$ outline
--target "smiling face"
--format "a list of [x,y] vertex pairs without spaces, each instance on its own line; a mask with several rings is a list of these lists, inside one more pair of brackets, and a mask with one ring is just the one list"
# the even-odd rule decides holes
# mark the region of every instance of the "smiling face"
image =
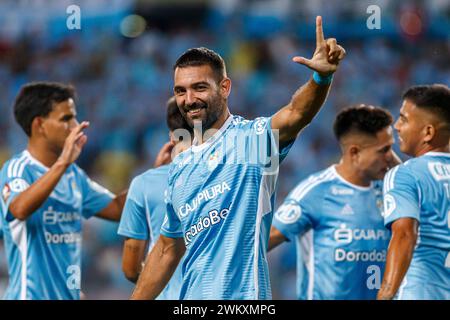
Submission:
[[175,69],[174,80],[174,92],[177,104],[181,113],[191,127],[197,123],[201,123],[202,130],[205,131],[213,127],[217,121],[227,110],[227,99],[230,91],[231,83],[229,79],[225,77],[221,80],[218,79],[209,65],[201,65],[197,66],[179,67]]
[[425,126],[424,118],[427,118],[427,114],[421,110],[413,103],[408,100],[404,100],[402,106],[400,110],[400,115],[398,119],[395,124],[395,128],[398,134],[399,138],[399,142],[400,150],[404,153],[409,155],[414,156],[418,153],[423,140],[423,130]]

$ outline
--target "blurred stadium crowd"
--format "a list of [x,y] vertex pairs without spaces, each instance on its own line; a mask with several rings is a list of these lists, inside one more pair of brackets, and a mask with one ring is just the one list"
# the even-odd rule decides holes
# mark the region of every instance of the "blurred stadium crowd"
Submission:
[[[450,83],[450,1],[288,1],[169,1],[171,13],[166,20],[154,15],[155,25],[147,14],[157,7],[163,16],[167,10],[162,1],[67,1],[44,1],[0,1],[0,8],[0,152],[0,165],[14,153],[25,148],[26,137],[13,119],[12,104],[20,86],[29,81],[48,80],[73,83],[77,89],[79,120],[90,120],[91,126],[87,132],[89,140],[78,163],[98,182],[116,192],[127,186],[133,177],[151,167],[157,153],[168,137],[165,121],[165,102],[171,94],[172,80],[172,66],[177,56],[190,47],[206,46],[220,53],[226,61],[233,84],[230,106],[232,113],[251,118],[270,115],[289,100],[296,88],[310,77],[312,72],[290,61],[294,55],[310,56],[314,48],[314,18],[317,13],[323,15],[325,36],[336,37],[347,50],[347,59],[335,76],[332,91],[322,111],[296,142],[280,169],[278,204],[302,178],[336,161],[340,155],[331,128],[336,112],[346,106],[357,103],[373,104],[389,108],[397,117],[402,90],[411,85],[425,83]],[[117,224],[91,220],[85,222],[83,249],[83,290],[90,299],[119,299],[128,297],[133,286],[125,279],[121,271],[122,239],[116,234]],[[295,262],[293,245],[286,245],[270,254],[271,273],[274,298],[294,298],[295,285]],[[123,19],[131,14],[140,14],[149,20],[147,27],[132,38],[123,35],[128,33]],[[66,27],[66,6],[78,3],[81,9],[83,29],[69,31]],[[381,30],[368,30],[366,9],[372,3],[381,7]],[[0,243],[0,296],[7,284],[7,269],[3,250]],[[181,20],[184,8],[189,7],[198,14],[184,25]]]

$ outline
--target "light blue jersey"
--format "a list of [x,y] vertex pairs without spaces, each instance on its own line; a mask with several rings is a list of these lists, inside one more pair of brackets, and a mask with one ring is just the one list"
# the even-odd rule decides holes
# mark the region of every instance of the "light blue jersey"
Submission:
[[450,167],[450,153],[429,152],[422,156],[410,160],[394,168],[384,178],[384,189],[385,223],[389,228],[395,220],[406,217],[416,219],[419,223],[419,232],[416,246],[410,266],[399,289],[396,298],[409,300],[422,299],[441,299],[450,300]]
[[[161,227],[166,213],[165,193],[168,186],[168,177],[169,165],[165,165],[154,169],[149,170],[133,179],[130,187],[117,234],[130,238],[149,241],[148,251],[150,251],[156,242],[159,236]],[[182,278],[181,271],[181,261],[180,264],[174,273],[171,279],[165,288],[157,298],[159,300],[178,300],[180,295],[181,282]]]
[[270,118],[260,118],[250,121],[237,116],[230,116],[218,132],[201,145],[195,145],[175,158],[169,174],[169,187],[167,216],[160,233],[168,237],[183,237],[187,248],[183,265],[183,281],[180,299],[271,299],[271,292],[266,253],[273,212],[276,182],[278,175],[278,164],[286,155],[292,143],[284,147],[278,152],[277,138],[271,127]]
[[312,175],[300,183],[287,197],[275,214],[273,224],[288,240],[295,241],[297,256],[297,291],[298,299],[356,300],[375,299],[381,283],[390,234],[383,224],[381,183],[375,182],[369,187],[360,187],[346,181],[336,172],[334,165],[327,169]]
[[77,165],[73,164],[68,168],[47,200],[25,222],[14,218],[8,208],[13,199],[46,173],[49,169],[32,157],[28,151],[23,151],[5,163],[0,174],[0,187],[2,191],[1,204],[1,213],[4,235],[4,240],[9,272],[9,282],[4,299],[79,299],[81,278],[80,269],[81,263],[82,217],[88,218],[102,210],[111,202],[113,195],[108,191],[89,179],[85,173]]

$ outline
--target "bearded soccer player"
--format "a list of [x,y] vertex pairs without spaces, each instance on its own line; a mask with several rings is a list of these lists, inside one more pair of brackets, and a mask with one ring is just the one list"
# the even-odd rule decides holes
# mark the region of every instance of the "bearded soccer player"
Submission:
[[[165,145],[160,152],[158,159],[166,159],[167,163],[160,161],[162,165],[156,168],[151,169],[134,178],[130,187],[118,230],[118,234],[126,237],[123,250],[122,268],[128,280],[136,282],[141,271],[146,255],[153,247],[159,236],[166,210],[165,197],[168,181],[169,166],[172,156],[179,153],[191,145],[190,139],[186,141],[179,141],[176,137],[177,132],[185,130],[184,136],[191,136],[191,129],[182,116],[178,108],[174,96],[167,102],[167,124],[170,131],[170,143]],[[179,299],[182,277],[180,264],[165,288],[157,298],[161,300],[175,300]]]
[[161,235],[150,254],[133,294],[132,299],[153,299],[161,292],[185,252],[183,267],[183,280],[180,299],[271,299],[271,293],[266,255],[277,179],[277,163],[284,158],[301,129],[310,123],[323,104],[329,91],[332,77],[345,53],[344,49],[337,44],[335,39],[324,39],[321,16],[316,18],[316,50],[311,60],[300,57],[293,58],[294,62],[305,65],[314,70],[313,77],[294,94],[290,102],[270,118],[263,117],[250,121],[230,114],[227,101],[231,88],[231,81],[227,76],[223,59],[213,51],[205,48],[190,49],[180,56],[174,66],[174,91],[178,107],[187,121],[194,129],[194,145],[175,159],[169,173],[168,203],[166,220],[161,229]]
[[9,283],[5,295],[5,299],[80,299],[82,219],[95,216],[109,220],[118,221],[125,201],[126,193],[116,196],[90,179],[74,162],[78,157],[88,139],[83,130],[89,126],[88,122],[78,123],[76,119],[75,92],[73,87],[58,83],[37,82],[28,84],[21,88],[14,105],[14,114],[17,121],[28,136],[28,144],[26,150],[14,156],[4,164],[0,174],[0,187],[2,191],[1,208],[5,247],[7,256],[9,273]]
[[341,162],[312,175],[298,184],[275,213],[269,241],[269,250],[286,241],[294,241],[296,246],[297,260],[297,298],[303,300],[358,300],[375,299],[381,282],[390,234],[383,224],[382,209],[382,179],[388,170],[401,162],[391,148],[394,142],[392,126],[393,119],[389,112],[379,107],[361,105],[344,109],[337,115],[334,125],[334,132],[342,151]]
[[378,299],[425,300],[437,299],[442,300],[450,300],[450,151],[449,147],[450,131],[450,89],[444,85],[436,84],[412,87],[405,92],[399,118],[395,124],[399,137],[400,150],[414,158],[394,168],[385,176],[383,189],[384,197],[384,214],[385,224],[392,232],[382,286],[378,294]]

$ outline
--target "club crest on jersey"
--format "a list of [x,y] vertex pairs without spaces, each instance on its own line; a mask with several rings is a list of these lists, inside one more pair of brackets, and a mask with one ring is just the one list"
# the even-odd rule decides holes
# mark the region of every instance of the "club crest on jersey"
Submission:
[[209,171],[213,171],[218,165],[220,160],[220,151],[218,150],[216,150],[210,154],[208,158],[207,165]]

